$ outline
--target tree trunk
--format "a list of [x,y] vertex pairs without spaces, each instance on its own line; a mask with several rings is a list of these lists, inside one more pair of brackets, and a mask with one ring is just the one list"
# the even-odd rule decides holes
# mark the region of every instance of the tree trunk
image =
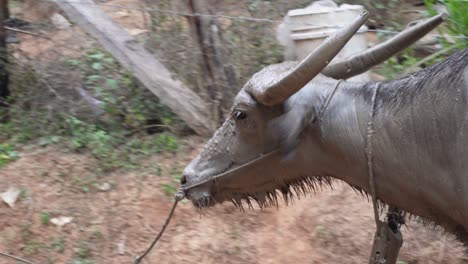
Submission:
[[9,18],[10,18],[10,14],[8,6],[8,0],[2,0],[0,1],[1,5],[1,6],[3,17],[5,20]]
[[[212,117],[219,125],[225,120],[224,115],[229,109],[237,87],[237,84],[233,68],[229,65],[223,44],[223,40],[220,28],[215,18],[210,16],[188,16],[189,21],[193,37],[198,44],[200,51],[200,66],[204,75],[205,84],[204,91],[211,103]],[[209,7],[209,1],[203,0],[189,0],[188,7],[192,14],[214,14]]]
[[0,106],[6,106],[6,101],[5,103],[6,98],[10,95],[10,91],[8,86],[9,84],[9,75],[7,69],[8,60],[8,56],[6,42],[6,31],[4,25],[5,20],[9,18],[8,0],[0,0]]

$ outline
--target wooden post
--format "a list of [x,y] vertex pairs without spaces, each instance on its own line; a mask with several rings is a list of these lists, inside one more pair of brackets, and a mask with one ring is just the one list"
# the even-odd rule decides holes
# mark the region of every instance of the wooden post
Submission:
[[[212,118],[219,124],[223,122],[225,117],[223,115],[229,108],[235,95],[237,84],[232,67],[228,62],[225,50],[223,46],[223,40],[220,27],[214,17],[210,16],[189,16],[188,19],[190,24],[193,37],[198,44],[200,51],[200,61],[199,63],[205,78],[205,92],[211,102]],[[192,14],[212,14],[213,12],[209,6],[209,2],[205,0],[188,0],[188,8]]]
[[6,31],[4,27],[4,23],[9,17],[8,0],[0,0],[0,106],[6,106],[5,99],[10,95],[9,84],[9,76],[7,67],[8,63],[8,55],[6,41]]
[[403,243],[403,239],[402,235],[400,231],[400,227],[404,222],[404,216],[402,210],[395,207],[389,207],[386,218],[385,222],[378,220],[379,223],[378,226],[380,229],[375,232],[373,244],[369,261],[369,264],[396,264],[398,257],[400,249]]
[[8,5],[9,1],[7,0],[2,0],[0,1],[1,5],[1,9],[2,9],[1,11],[3,15],[3,17],[5,20],[9,18],[10,18],[9,6]]

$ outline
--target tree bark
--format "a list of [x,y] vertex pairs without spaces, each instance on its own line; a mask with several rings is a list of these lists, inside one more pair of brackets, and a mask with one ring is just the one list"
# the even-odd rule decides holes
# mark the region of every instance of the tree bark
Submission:
[[3,18],[6,19],[10,18],[10,14],[8,4],[8,0],[2,0],[0,1],[1,5],[2,12],[3,14]]
[[10,94],[9,85],[9,75],[7,67],[8,61],[8,55],[6,41],[6,31],[4,27],[4,23],[9,17],[8,0],[0,0],[0,106],[6,106],[6,102],[5,102],[7,98]]
[[[211,103],[212,117],[220,125],[225,119],[224,115],[228,110],[232,102],[237,86],[237,84],[233,68],[228,62],[225,49],[223,45],[223,41],[221,29],[215,18],[211,16],[188,16],[189,21],[193,37],[198,44],[200,51],[200,66],[204,75],[205,85],[205,91]],[[188,0],[188,8],[192,14],[214,14],[209,6],[209,1],[203,0]]]

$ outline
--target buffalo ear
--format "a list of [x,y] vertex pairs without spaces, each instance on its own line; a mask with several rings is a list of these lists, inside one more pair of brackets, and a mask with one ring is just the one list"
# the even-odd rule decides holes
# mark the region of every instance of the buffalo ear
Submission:
[[296,148],[298,143],[298,139],[301,133],[305,128],[308,120],[309,120],[306,109],[302,108],[294,108],[288,111],[282,115],[270,121],[270,131],[272,131],[273,137],[280,142],[280,150],[283,156],[283,159],[288,160],[294,158]]

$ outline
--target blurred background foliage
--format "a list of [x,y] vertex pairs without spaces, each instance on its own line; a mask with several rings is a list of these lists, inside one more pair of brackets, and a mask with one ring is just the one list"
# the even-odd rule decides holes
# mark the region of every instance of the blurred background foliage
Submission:
[[[138,156],[165,150],[174,152],[179,149],[177,137],[191,132],[185,124],[181,121],[150,92],[145,89],[106,52],[96,45],[83,51],[82,56],[75,57],[62,54],[59,59],[48,62],[10,58],[9,71],[11,75],[11,95],[6,102],[8,106],[0,108],[0,166],[17,157],[15,148],[25,143],[46,146],[52,144],[62,144],[72,151],[86,151],[102,161],[104,170],[113,170],[135,164]],[[425,18],[443,10],[449,12],[449,19],[439,30],[440,37],[435,44],[439,49],[423,56],[413,49],[407,49],[377,68],[376,72],[387,78],[394,78],[442,60],[457,50],[468,48],[468,30],[467,1],[449,0],[393,0],[385,1],[363,0],[339,0],[337,3],[362,4],[371,12],[368,28],[400,31],[407,26],[402,18],[413,12],[414,17]],[[253,74],[265,66],[283,61],[283,48],[276,39],[276,27],[279,23],[268,21],[251,21],[239,19],[217,18],[226,52],[224,64],[232,66],[237,86],[226,89],[233,97]],[[205,98],[204,91],[204,76],[199,64],[200,51],[193,36],[186,16],[157,12],[149,12],[149,32],[140,39],[150,51],[184,83]],[[299,0],[257,0],[243,1],[225,0],[221,1],[211,1],[213,12],[227,15],[281,20],[290,9],[306,7],[311,1]],[[146,8],[189,12],[185,1],[155,1],[145,0]],[[384,40],[393,34],[377,33],[378,38]],[[424,6],[416,11],[407,8],[415,5]],[[10,1],[10,5],[19,5],[22,1]]]

